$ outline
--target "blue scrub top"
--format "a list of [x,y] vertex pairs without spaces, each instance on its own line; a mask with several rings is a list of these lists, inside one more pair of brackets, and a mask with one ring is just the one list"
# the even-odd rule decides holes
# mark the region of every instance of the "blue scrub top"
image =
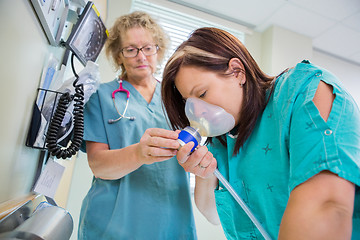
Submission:
[[[237,155],[233,156],[233,150],[237,138],[230,134],[226,135],[227,147],[222,146],[216,138],[209,149],[217,160],[219,170],[235,189],[273,239],[277,239],[280,223],[291,191],[297,186],[323,170],[328,170],[355,184],[356,188],[353,221],[353,231],[352,240],[360,239],[360,119],[359,109],[353,99],[345,90],[336,77],[327,71],[304,61],[280,76],[276,81],[275,88],[264,111],[260,117],[254,130]],[[225,188],[220,184],[219,189],[215,191],[215,195],[218,213],[227,239],[263,239],[259,231]],[[312,100],[320,80],[331,85],[336,96],[327,123],[323,120]]]
[[[94,177],[91,188],[83,201],[80,217],[79,231],[78,235],[79,239],[174,239],[197,239],[190,197],[189,182],[189,176],[178,163],[175,157],[169,160],[142,166],[133,172],[117,180],[105,180]],[[85,141],[91,141],[109,144],[110,149],[119,149],[138,142],[147,128],[160,128],[169,129],[161,104],[160,87],[158,82],[151,103],[147,102],[137,90],[127,81],[123,81],[123,87],[130,92],[130,97],[128,109],[125,115],[137,117],[134,121],[127,119],[122,119],[115,123],[109,124],[108,119],[117,119],[119,116],[113,104],[111,93],[120,86],[116,79],[108,83],[101,84],[97,92],[92,95],[85,108],[84,113],[85,132],[82,150],[85,151]],[[126,103],[126,93],[120,92],[115,94],[115,99],[118,110],[122,113]]]

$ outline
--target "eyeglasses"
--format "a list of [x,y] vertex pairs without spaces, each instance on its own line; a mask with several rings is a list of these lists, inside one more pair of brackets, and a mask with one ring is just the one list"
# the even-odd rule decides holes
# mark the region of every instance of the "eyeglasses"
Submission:
[[122,53],[125,58],[129,58],[136,57],[138,54],[140,50],[145,56],[149,56],[154,55],[158,52],[159,48],[159,46],[157,45],[147,45],[145,46],[140,48],[132,47],[126,47],[121,50]]

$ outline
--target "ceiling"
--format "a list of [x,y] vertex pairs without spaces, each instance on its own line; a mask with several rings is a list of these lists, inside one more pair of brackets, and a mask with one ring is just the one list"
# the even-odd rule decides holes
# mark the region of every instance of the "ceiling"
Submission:
[[318,50],[347,61],[360,65],[360,0],[219,0],[168,0],[183,5],[238,23],[258,32],[262,32],[270,26],[275,25],[288,29],[311,38],[313,42],[314,49]]

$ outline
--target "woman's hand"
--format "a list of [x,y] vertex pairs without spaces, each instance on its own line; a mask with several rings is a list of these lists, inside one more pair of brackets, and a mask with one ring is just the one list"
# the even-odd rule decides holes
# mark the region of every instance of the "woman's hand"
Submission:
[[208,151],[207,146],[201,146],[191,153],[191,149],[193,148],[194,144],[193,142],[189,142],[178,150],[177,157],[179,164],[183,167],[185,171],[190,172],[196,175],[195,187],[194,196],[195,203],[200,212],[204,215],[209,222],[216,225],[220,224],[219,217],[216,208],[214,189],[217,187],[218,183],[217,179],[213,173],[217,166],[217,162],[212,153]]
[[194,145],[194,142],[189,142],[178,150],[177,154],[177,158],[179,163],[185,170],[185,171],[190,172],[200,177],[204,178],[208,178],[212,176],[217,166],[217,162],[212,153],[208,151],[207,146],[201,146],[191,153],[190,151]]
[[173,131],[164,129],[156,128],[148,128],[145,132],[141,138],[137,146],[137,159],[143,164],[151,164],[155,162],[159,162],[167,160],[175,156],[180,145],[177,140],[179,131]]
[[175,156],[180,145],[177,140],[179,131],[173,131],[156,128],[151,128],[146,130],[139,142],[120,149],[116,149],[110,150],[108,144],[95,142],[86,141],[87,154],[90,167],[95,177],[108,180],[118,179],[136,170],[144,164],[150,164],[170,159],[171,157]]

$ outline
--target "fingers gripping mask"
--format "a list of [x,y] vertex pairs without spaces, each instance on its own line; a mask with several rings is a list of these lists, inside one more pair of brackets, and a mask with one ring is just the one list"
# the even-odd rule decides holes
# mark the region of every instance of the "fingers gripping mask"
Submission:
[[233,116],[222,108],[218,106],[210,104],[202,100],[194,98],[188,98],[185,105],[185,113],[190,123],[190,127],[187,127],[182,130],[179,135],[179,141],[181,145],[183,145],[191,141],[195,142],[192,151],[193,151],[201,141],[201,137],[213,137],[218,136],[224,134],[228,132],[233,128],[235,124],[235,120]]

